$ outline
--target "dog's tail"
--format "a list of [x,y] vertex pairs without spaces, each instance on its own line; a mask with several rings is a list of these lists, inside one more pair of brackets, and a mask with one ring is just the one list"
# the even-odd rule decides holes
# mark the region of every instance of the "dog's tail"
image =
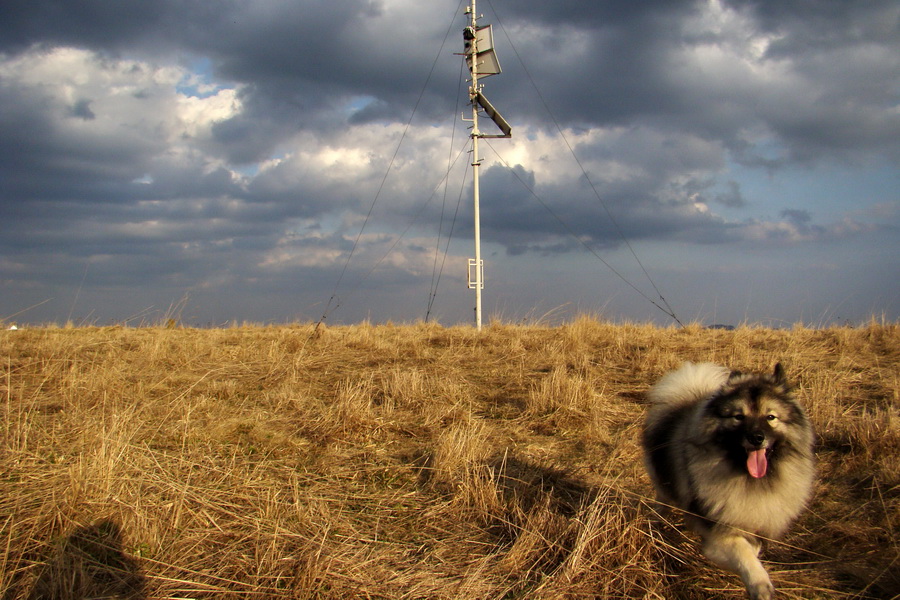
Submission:
[[657,382],[649,391],[648,397],[653,405],[662,404],[668,405],[689,403],[706,398],[720,389],[728,380],[730,372],[727,368],[711,363],[697,363],[685,362],[678,370],[668,373]]

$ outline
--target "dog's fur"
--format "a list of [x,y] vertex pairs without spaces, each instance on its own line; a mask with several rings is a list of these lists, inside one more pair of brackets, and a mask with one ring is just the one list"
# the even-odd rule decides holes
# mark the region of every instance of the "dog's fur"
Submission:
[[773,374],[759,375],[741,374],[710,363],[685,363],[681,368],[664,376],[649,392],[650,405],[643,432],[644,460],[661,504],[684,510],[686,524],[702,537],[704,554],[713,562],[740,575],[751,599],[768,600],[775,594],[770,579],[758,556],[761,538],[779,538],[805,506],[811,494],[815,473],[813,448],[814,434],[806,413],[793,398],[781,364],[776,365]]

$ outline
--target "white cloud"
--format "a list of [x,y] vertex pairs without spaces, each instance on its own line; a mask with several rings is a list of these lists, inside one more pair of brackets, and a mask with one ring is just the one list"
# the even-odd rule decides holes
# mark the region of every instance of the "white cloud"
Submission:
[[239,92],[238,88],[219,89],[213,94],[202,97],[180,94],[176,95],[176,113],[182,128],[182,133],[187,136],[209,138],[212,125],[233,117],[241,112],[242,106],[238,96]]
[[155,180],[151,161],[186,160],[214,161],[209,157],[198,156],[197,137],[209,142],[211,126],[240,113],[241,107],[235,88],[220,89],[214,94],[201,98],[178,93],[175,88],[188,74],[179,66],[158,66],[138,60],[105,58],[85,49],[60,47],[47,50],[36,48],[0,62],[0,78],[8,90],[13,90],[29,106],[25,109],[41,120],[48,129],[49,139],[34,139],[33,143],[55,153],[57,166],[77,176],[80,171],[146,183]]

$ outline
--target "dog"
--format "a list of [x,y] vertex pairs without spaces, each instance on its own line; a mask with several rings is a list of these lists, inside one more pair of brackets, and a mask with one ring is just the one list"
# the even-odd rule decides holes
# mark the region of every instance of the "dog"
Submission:
[[778,539],[804,509],[812,493],[815,476],[814,430],[804,409],[794,398],[780,362],[771,374],[746,374],[709,363],[688,363],[661,378],[649,391],[650,404],[642,434],[645,464],[656,491],[658,503],[683,510],[686,525],[701,536],[703,554],[716,565],[739,574],[751,600],[768,600],[774,597],[774,586],[758,557],[762,539]]

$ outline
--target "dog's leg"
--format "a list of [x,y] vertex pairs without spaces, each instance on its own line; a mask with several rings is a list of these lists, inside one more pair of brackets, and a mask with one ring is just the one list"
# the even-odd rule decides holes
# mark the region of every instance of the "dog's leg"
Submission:
[[774,596],[774,588],[768,575],[758,557],[759,549],[758,543],[739,533],[732,531],[714,530],[704,537],[703,552],[706,557],[721,567],[739,574],[746,588],[751,600],[771,600]]

